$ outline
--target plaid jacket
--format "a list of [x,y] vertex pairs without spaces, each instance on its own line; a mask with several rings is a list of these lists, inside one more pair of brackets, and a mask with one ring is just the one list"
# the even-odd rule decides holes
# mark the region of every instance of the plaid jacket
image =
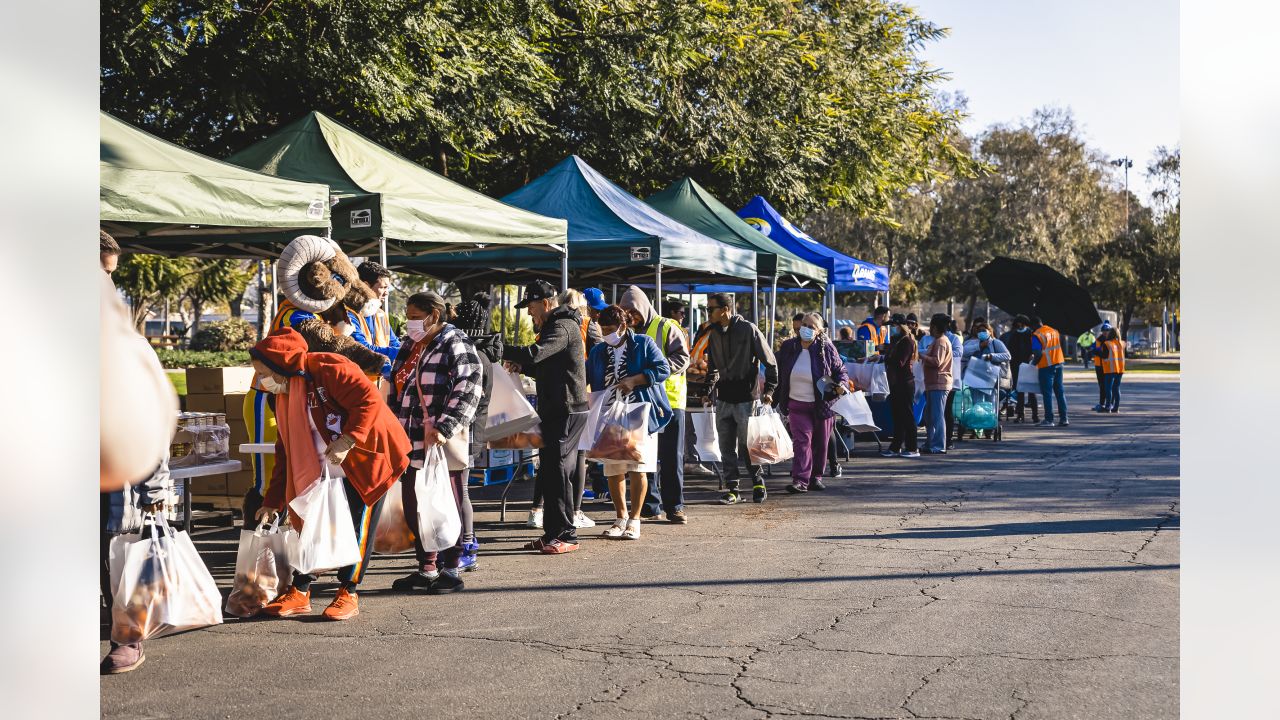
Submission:
[[[404,387],[396,387],[393,406],[412,443],[410,459],[415,467],[420,467],[425,459],[423,439],[423,407],[443,438],[450,438],[461,428],[470,427],[482,395],[483,368],[479,356],[470,338],[452,325],[446,324],[419,357],[415,382],[411,381]],[[400,349],[393,378],[408,358],[412,357],[416,343],[407,340]]]

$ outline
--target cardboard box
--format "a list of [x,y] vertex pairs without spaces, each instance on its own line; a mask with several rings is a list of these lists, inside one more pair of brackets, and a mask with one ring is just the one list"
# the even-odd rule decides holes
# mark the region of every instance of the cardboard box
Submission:
[[200,393],[194,394],[189,393],[186,397],[186,411],[190,412],[225,413],[225,404],[224,397],[219,394]]
[[[188,394],[205,394],[222,395],[248,392],[254,375],[252,367],[240,367],[208,368],[189,368],[186,371]],[[225,412],[224,407],[220,407],[216,412]]]
[[225,477],[225,483],[226,491],[233,497],[242,497],[254,483],[253,480],[253,474],[251,470],[242,470],[234,473],[228,473]]
[[225,495],[227,491],[227,477],[224,473],[217,475],[212,475],[195,477],[185,480],[190,483],[193,497],[203,495]]
[[[230,450],[232,454],[239,455],[238,449],[240,445],[251,441],[248,432],[246,424],[243,420],[236,420],[228,419],[228,425],[230,428]],[[242,462],[247,458],[241,457]]]
[[224,411],[228,419],[244,420],[244,400],[246,393],[231,393],[223,395],[224,401]]

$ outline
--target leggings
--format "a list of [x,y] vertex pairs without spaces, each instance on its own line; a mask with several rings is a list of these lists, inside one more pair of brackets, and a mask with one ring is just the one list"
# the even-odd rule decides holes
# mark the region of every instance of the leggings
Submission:
[[[362,557],[358,562],[338,569],[338,579],[342,586],[349,591],[353,590],[362,579],[374,544],[371,540],[374,536],[385,498],[381,498],[372,506],[365,505],[359,493],[350,482],[343,478],[343,485],[352,516]],[[305,593],[320,574],[299,573],[295,571],[293,575],[293,587]]]
[[462,470],[460,488],[460,514],[462,525],[462,535],[461,539],[465,542],[473,541],[475,537],[474,528],[474,511],[469,494],[469,485],[470,469]]

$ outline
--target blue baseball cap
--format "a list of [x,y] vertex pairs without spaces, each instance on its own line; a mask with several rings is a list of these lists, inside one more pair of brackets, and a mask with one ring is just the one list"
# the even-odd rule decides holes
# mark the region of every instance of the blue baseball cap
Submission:
[[592,309],[598,311],[608,307],[608,303],[604,300],[603,291],[598,288],[592,287],[584,290],[583,295],[588,306]]
[[1101,329],[1111,329],[1112,327],[1111,323],[1108,321],[1104,321],[1101,326]]

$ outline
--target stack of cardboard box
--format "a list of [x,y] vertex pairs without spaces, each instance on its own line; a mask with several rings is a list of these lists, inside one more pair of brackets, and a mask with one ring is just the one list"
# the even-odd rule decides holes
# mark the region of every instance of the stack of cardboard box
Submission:
[[231,430],[229,459],[242,462],[242,471],[192,479],[193,503],[212,504],[216,507],[239,507],[241,498],[252,484],[252,457],[239,453],[239,445],[250,442],[243,410],[244,396],[249,392],[254,373],[251,367],[228,367],[224,368],[190,368],[186,369],[187,391],[184,409],[191,412],[225,413]]

